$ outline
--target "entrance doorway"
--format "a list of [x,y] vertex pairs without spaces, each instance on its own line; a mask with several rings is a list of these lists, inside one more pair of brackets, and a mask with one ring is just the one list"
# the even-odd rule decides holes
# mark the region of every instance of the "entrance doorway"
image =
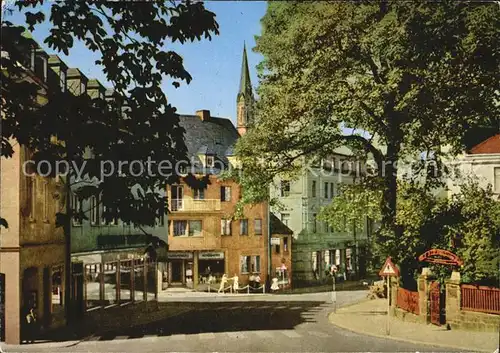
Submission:
[[171,264],[171,282],[174,283],[182,283],[182,261],[172,261]]

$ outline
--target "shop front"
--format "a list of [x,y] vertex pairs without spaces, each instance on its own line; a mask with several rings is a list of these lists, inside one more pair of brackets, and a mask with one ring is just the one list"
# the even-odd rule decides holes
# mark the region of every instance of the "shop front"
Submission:
[[198,253],[198,269],[199,279],[198,283],[203,284],[212,284],[219,283],[222,277],[225,272],[225,257],[223,251],[202,251]]
[[184,285],[190,288],[194,287],[193,286],[193,271],[194,267],[193,260],[193,252],[174,252],[170,251],[167,253],[168,265],[168,281],[169,285],[178,286]]

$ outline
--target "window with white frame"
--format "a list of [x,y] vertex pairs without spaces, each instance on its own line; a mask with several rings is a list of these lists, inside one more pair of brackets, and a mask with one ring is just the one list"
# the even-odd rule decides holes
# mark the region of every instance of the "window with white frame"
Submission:
[[231,235],[231,220],[229,219],[221,219],[221,235]]
[[262,219],[255,219],[254,222],[254,234],[257,235],[262,235]]
[[185,220],[174,220],[173,223],[173,235],[176,236],[186,236],[187,234],[187,221]]
[[240,235],[248,235],[248,219],[241,219],[240,222]]
[[282,223],[286,225],[287,226],[289,225],[290,215],[291,214],[285,213],[281,213],[281,219]]
[[231,187],[229,186],[221,186],[221,201],[226,202],[231,201]]
[[500,167],[495,167],[494,170],[494,189],[495,193],[500,193]]
[[209,167],[214,167],[215,163],[215,159],[213,155],[207,155],[206,158],[206,166]]
[[260,261],[260,256],[258,255],[248,255],[244,256],[240,256],[240,273],[244,274],[247,273],[260,273],[261,266]]
[[282,180],[281,183],[281,188],[280,186],[281,193],[281,197],[288,197],[290,194],[290,181],[286,180]]

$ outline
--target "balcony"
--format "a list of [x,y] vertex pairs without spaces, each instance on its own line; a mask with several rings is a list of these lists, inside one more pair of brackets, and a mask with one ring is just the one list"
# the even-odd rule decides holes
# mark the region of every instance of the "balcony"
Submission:
[[200,200],[188,198],[182,199],[175,199],[171,200],[171,212],[202,212],[221,211],[221,201],[218,199],[206,199]]

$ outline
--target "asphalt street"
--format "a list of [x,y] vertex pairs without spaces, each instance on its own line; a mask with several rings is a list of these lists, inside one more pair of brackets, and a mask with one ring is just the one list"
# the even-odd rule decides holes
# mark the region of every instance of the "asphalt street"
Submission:
[[[174,304],[188,307],[189,311],[177,316],[143,325],[110,332],[70,346],[47,346],[43,344],[10,348],[4,351],[11,352],[33,351],[42,352],[204,352],[211,351],[254,352],[343,352],[351,351],[376,352],[400,352],[451,351],[446,349],[370,337],[358,334],[338,328],[329,323],[327,316],[332,310],[331,297],[326,293],[294,296],[275,296],[256,298],[233,298],[229,301],[219,298],[217,301],[193,298],[191,302],[181,301]],[[366,292],[342,292],[337,295],[338,306],[359,300]]]

